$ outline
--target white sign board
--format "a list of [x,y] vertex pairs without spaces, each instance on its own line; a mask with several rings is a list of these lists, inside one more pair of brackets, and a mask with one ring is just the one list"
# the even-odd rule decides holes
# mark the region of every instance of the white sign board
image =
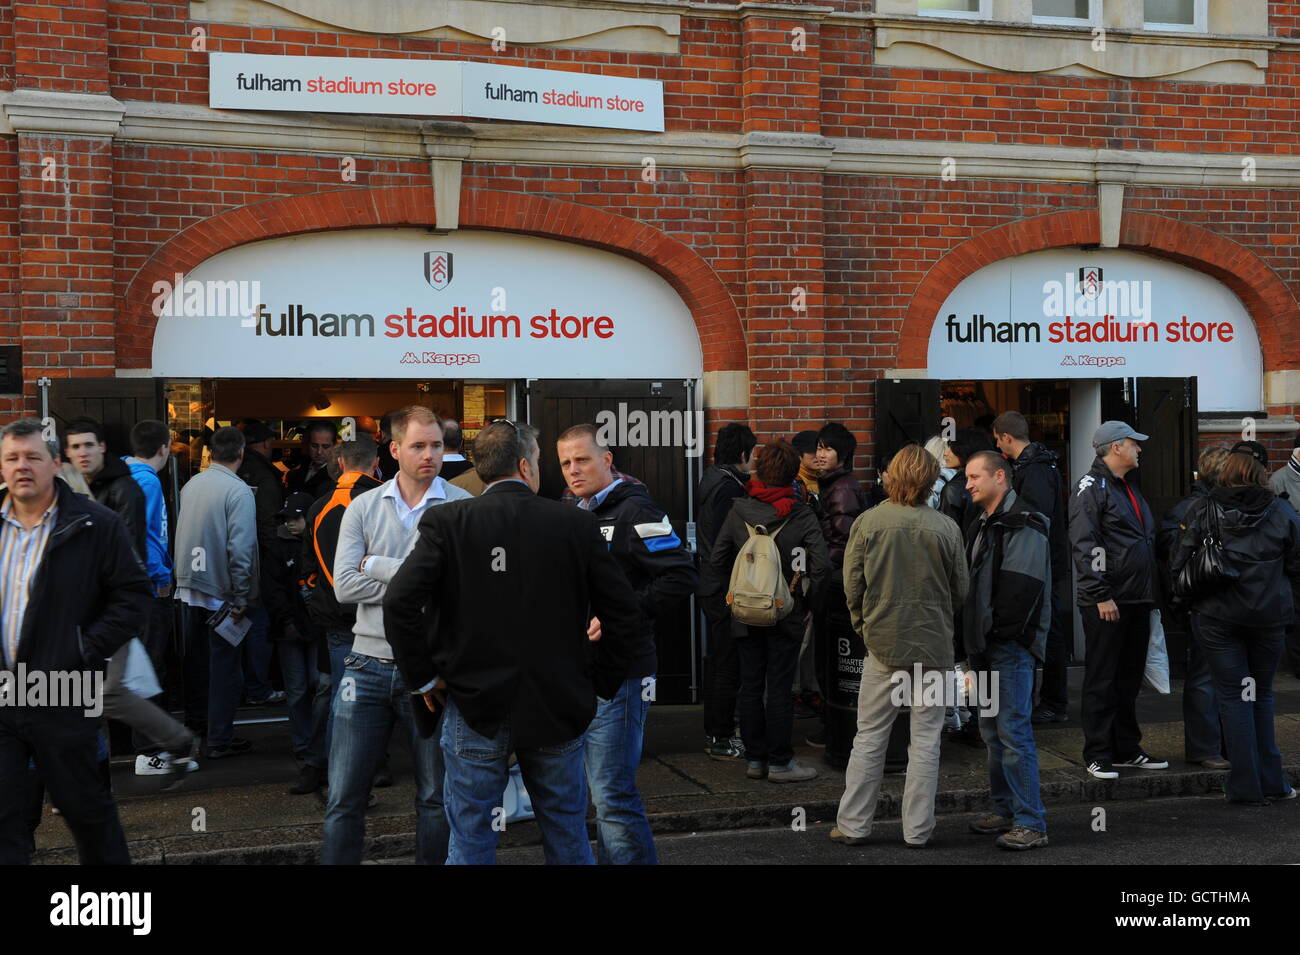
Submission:
[[927,364],[929,377],[945,379],[1038,379],[1128,377],[1197,377],[1199,411],[1252,411],[1262,407],[1262,356],[1255,326],[1244,306],[1228,288],[1208,275],[1161,259],[1119,250],[1080,251],[1076,249],[1043,251],[998,261],[965,278],[949,295],[931,327]]
[[224,109],[476,117],[539,123],[653,131],[663,131],[663,93],[660,81],[449,60],[286,56],[212,52],[209,59],[209,106]]
[[153,374],[160,377],[379,378],[700,378],[703,371],[702,351],[693,317],[671,286],[652,270],[617,254],[547,239],[502,233],[464,232],[439,237],[418,229],[357,229],[303,235],[248,244],[217,254],[188,273],[154,285],[152,306],[159,316],[153,344]]

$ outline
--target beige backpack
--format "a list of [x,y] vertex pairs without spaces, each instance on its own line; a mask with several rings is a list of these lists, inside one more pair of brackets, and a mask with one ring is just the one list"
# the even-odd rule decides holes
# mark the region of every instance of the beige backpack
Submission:
[[[791,588],[783,576],[779,551],[775,541],[786,522],[782,522],[771,535],[765,525],[745,525],[749,535],[734,561],[726,600],[734,620],[747,626],[770,627],[789,615],[794,606]],[[795,584],[799,577],[796,573]]]

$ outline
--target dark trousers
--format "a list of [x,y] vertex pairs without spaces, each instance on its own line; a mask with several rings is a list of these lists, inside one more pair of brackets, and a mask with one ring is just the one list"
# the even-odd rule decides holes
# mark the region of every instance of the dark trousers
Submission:
[[1140,752],[1141,734],[1136,715],[1136,701],[1144,671],[1149,639],[1150,606],[1145,604],[1124,604],[1119,606],[1120,620],[1112,622],[1102,621],[1095,605],[1080,607],[1085,634],[1086,662],[1082,697],[1082,721],[1085,739],[1083,755],[1086,763],[1124,761]]
[[1187,630],[1187,669],[1184,681],[1183,704],[1185,759],[1192,763],[1223,758],[1223,745],[1218,704],[1213,675],[1200,637],[1197,632],[1197,618],[1192,615]]
[[784,765],[792,759],[793,701],[791,687],[801,644],[801,637],[779,627],[767,628],[749,627],[746,635],[735,639],[739,657],[741,683],[739,697],[741,735],[748,760]]
[[1073,627],[1072,613],[1067,595],[1069,587],[1068,580],[1053,581],[1051,625],[1046,640],[1042,682],[1039,705],[1058,713],[1066,713],[1068,706],[1068,663],[1071,656],[1069,634]]
[[98,720],[84,716],[81,710],[57,707],[0,707],[0,865],[27,864],[31,862],[32,845],[30,823],[33,780],[29,765],[34,759],[42,781],[76,841],[80,862],[84,865],[130,864],[130,858],[112,794],[102,774],[97,749]]
[[1295,619],[1286,630],[1285,637],[1285,663],[1295,675],[1300,676],[1300,619]]
[[1286,795],[1291,788],[1286,780],[1276,739],[1273,682],[1284,642],[1284,627],[1249,627],[1194,614],[1196,632],[1202,643],[1216,686],[1216,694],[1231,766],[1224,792],[1230,801],[1253,802]]
[[[172,631],[172,602],[170,598],[154,598],[150,603],[143,642],[157,675],[160,686],[165,686],[166,682],[165,658]],[[137,754],[153,755],[159,752],[158,745],[146,737],[136,729],[132,730],[132,744]],[[161,695],[151,701],[163,708],[163,699]]]
[[207,622],[213,612],[200,607],[186,606],[185,611],[186,632],[182,657],[184,682],[183,687],[185,723],[188,728],[197,735],[207,735],[208,727],[209,667],[210,648]]
[[731,632],[731,620],[723,601],[705,605],[708,641],[708,652],[704,659],[703,703],[704,709],[704,728],[707,736],[728,739],[734,734],[740,677],[739,660],[736,644]]

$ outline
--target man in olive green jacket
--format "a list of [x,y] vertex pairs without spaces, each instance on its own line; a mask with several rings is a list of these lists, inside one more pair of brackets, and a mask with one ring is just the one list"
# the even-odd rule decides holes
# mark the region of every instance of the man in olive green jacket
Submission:
[[903,833],[906,844],[923,848],[933,831],[941,735],[946,702],[916,684],[919,675],[926,686],[941,680],[944,687],[952,687],[954,615],[962,608],[969,584],[961,532],[951,519],[926,505],[928,493],[938,475],[938,463],[918,445],[908,445],[899,451],[889,465],[885,485],[890,499],[861,514],[852,526],[845,552],[844,587],[852,622],[867,647],[858,697],[858,728],[846,773],[846,786],[831,839],[854,846],[866,842],[871,829],[891,728],[902,703],[911,706],[909,760],[903,800]]

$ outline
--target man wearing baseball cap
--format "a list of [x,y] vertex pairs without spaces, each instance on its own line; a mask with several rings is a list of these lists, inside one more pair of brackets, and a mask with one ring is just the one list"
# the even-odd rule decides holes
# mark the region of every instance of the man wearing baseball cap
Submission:
[[1082,698],[1082,720],[1085,738],[1084,759],[1091,775],[1103,779],[1119,778],[1115,766],[1152,770],[1168,768],[1168,762],[1146,754],[1140,747],[1141,734],[1136,715],[1136,699],[1143,675],[1149,639],[1150,612],[1155,603],[1155,519],[1139,490],[1128,483],[1125,476],[1138,467],[1141,441],[1149,439],[1122,421],[1106,421],[1095,431],[1092,442],[1097,455],[1090,470],[1078,482],[1069,504],[1069,531],[1078,584],[1077,595],[1086,639],[1086,662]]

